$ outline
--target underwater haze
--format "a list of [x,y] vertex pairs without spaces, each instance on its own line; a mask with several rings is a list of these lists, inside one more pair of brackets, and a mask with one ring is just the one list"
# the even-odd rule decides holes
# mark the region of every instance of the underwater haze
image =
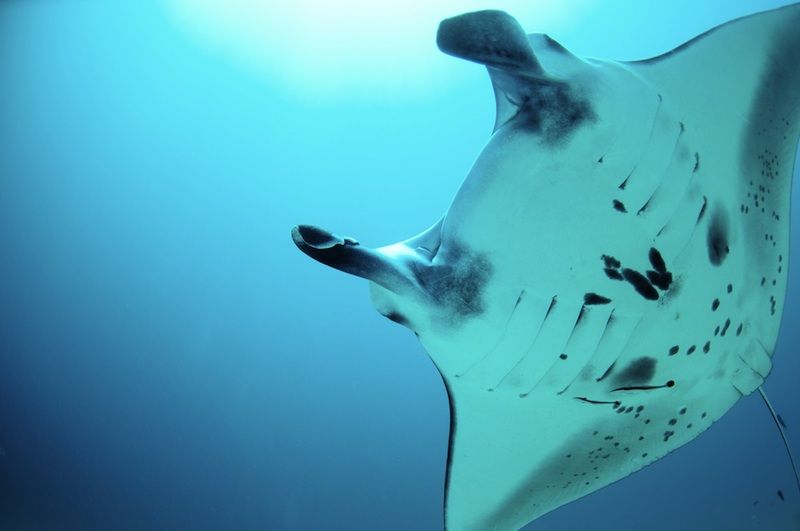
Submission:
[[[676,0],[646,7],[634,0],[375,2],[221,2],[178,0],[159,3],[88,0],[5,0],[0,7],[0,530],[441,530],[450,409],[441,378],[414,335],[375,312],[363,281],[319,266],[297,251],[289,232],[296,223],[317,223],[370,245],[388,245],[436,223],[491,133],[496,107],[485,68],[445,56],[435,48],[435,31],[440,18],[487,7],[507,9],[531,32],[546,32],[577,54],[628,60],[655,56],[729,19],[791,3],[775,1]],[[552,512],[525,527],[532,530],[800,530],[800,496],[786,451],[771,415],[757,393],[746,397],[697,440],[621,481]],[[800,456],[800,288],[796,263],[800,234],[793,220],[788,289],[782,327],[765,391],[785,423],[794,454]]]

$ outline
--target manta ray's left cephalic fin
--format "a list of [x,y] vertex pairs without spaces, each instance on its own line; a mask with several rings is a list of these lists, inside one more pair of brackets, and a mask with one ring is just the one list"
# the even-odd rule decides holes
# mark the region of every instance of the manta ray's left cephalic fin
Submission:
[[583,62],[547,35],[527,35],[516,19],[502,11],[488,10],[463,14],[442,21],[437,34],[437,44],[442,51],[450,55],[485,65],[489,71],[495,94],[497,109],[494,130],[498,129],[518,114],[520,110],[531,105],[542,105],[536,98],[556,100],[567,85],[560,72],[549,69],[551,56],[558,58],[554,63],[560,66],[574,62]]

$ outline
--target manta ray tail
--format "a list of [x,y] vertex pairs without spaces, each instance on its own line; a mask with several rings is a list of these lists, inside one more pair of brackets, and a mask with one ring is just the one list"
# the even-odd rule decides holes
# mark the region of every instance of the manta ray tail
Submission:
[[798,489],[800,492],[800,477],[794,456],[791,450],[786,434],[777,414],[775,411],[762,387],[759,387],[758,390],[774,421],[778,429],[787,452],[791,464]]

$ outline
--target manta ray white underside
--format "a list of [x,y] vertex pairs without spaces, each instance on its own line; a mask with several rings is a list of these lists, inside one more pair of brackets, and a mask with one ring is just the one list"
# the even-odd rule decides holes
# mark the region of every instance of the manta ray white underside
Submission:
[[448,529],[515,529],[560,506],[622,478],[697,437],[744,395],[754,392],[770,372],[786,288],[791,177],[800,124],[800,6],[796,5],[729,22],[659,57],[634,63],[578,58],[544,34],[527,35],[513,18],[499,10],[470,13],[441,22],[437,43],[444,52],[487,65],[498,101],[496,129],[443,218],[425,233],[400,243],[372,249],[313,226],[296,226],[292,236],[300,249],[318,261],[370,280],[374,304],[380,312],[415,332],[441,373],[451,401],[451,426],[445,514]]

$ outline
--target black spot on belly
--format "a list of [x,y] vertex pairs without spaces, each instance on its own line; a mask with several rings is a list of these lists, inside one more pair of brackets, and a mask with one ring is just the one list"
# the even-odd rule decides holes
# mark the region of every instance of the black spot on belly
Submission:
[[667,271],[665,262],[660,252],[656,248],[652,247],[649,252],[649,259],[652,266],[657,272],[662,273],[666,273]]
[[602,305],[610,303],[612,299],[590,292],[584,295],[584,304],[589,305]]
[[608,255],[602,255],[601,259],[602,259],[606,268],[618,269],[621,265],[621,262],[612,256]]
[[659,296],[657,291],[646,277],[637,271],[626,268],[622,272],[624,279],[630,283],[640,295],[649,300],[658,300]]
[[664,291],[668,289],[672,282],[673,278],[671,273],[661,273],[651,270],[647,270],[647,276],[648,280],[655,286]]
[[616,199],[613,200],[613,205],[614,209],[620,212],[625,213],[627,212],[626,208],[622,202]]
[[669,355],[672,356],[678,353],[679,351],[679,347],[680,346],[676,345],[672,347],[671,347],[669,351]]
[[708,228],[707,241],[708,253],[710,262],[716,266],[721,265],[730,251],[729,246],[728,223],[723,210],[717,208],[712,217]]
[[632,361],[628,366],[614,377],[614,382],[617,387],[628,387],[646,384],[650,382],[654,376],[657,360],[651,357],[643,357]]

